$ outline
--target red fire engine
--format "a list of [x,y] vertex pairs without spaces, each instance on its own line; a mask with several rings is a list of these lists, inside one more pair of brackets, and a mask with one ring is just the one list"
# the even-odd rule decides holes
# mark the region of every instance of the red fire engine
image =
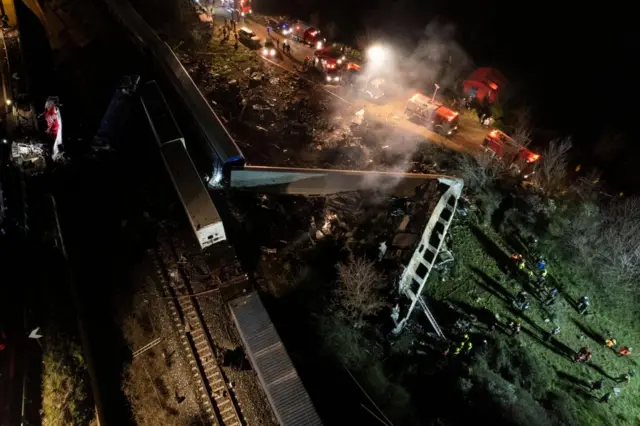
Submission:
[[526,178],[533,173],[534,163],[538,161],[541,157],[540,155],[519,144],[513,139],[500,130],[494,129],[486,136],[483,143],[485,150],[493,152],[496,156],[510,165],[515,170]]
[[318,49],[322,48],[325,40],[321,36],[319,30],[310,25],[300,21],[292,26],[291,36],[294,40],[314,46]]
[[313,66],[319,71],[323,73],[327,82],[339,82],[341,79],[341,70],[343,67],[344,61],[346,61],[346,57],[343,53],[341,49],[333,47],[317,49],[314,53],[313,62]]
[[420,92],[411,97],[407,103],[405,110],[408,119],[416,121],[424,125],[433,131],[445,136],[451,136],[458,128],[458,123],[459,113],[454,111],[447,107],[434,101]]
[[251,0],[238,0],[237,2],[238,6],[237,8],[239,11],[241,16],[244,17],[252,13],[252,5]]

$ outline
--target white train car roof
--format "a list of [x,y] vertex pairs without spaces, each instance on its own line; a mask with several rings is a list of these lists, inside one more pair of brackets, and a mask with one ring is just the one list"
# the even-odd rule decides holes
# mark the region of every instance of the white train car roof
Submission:
[[199,243],[202,249],[227,239],[221,218],[184,145],[183,141],[177,140],[163,144],[161,150],[166,167],[169,172],[175,188],[181,200],[191,225],[198,239]]

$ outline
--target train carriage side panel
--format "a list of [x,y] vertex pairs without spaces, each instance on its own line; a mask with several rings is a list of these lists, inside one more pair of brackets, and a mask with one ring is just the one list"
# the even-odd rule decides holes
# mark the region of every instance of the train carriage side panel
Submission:
[[171,142],[165,143],[161,148],[163,158],[167,169],[184,207],[191,225],[200,245],[203,249],[219,242],[226,240],[226,233],[221,219],[195,167],[182,142],[178,140]]
[[121,25],[126,28],[130,36],[143,53],[150,55],[151,60],[161,69],[164,76],[184,105],[195,124],[199,127],[201,133],[205,140],[207,155],[215,158],[211,167],[206,173],[211,178],[216,175],[221,174],[228,176],[230,169],[243,167],[245,161],[242,152],[208,103],[169,46],[159,38],[156,33],[137,12],[128,1],[118,0],[103,0]]
[[158,85],[155,81],[146,82],[141,91],[141,95],[140,99],[155,138],[159,146],[161,146],[168,142],[178,140],[182,140],[184,145],[184,138],[168,105]]

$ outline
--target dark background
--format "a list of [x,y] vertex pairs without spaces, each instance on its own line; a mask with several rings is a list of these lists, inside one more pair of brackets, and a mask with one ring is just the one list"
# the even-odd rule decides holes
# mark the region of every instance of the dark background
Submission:
[[605,172],[605,177],[613,188],[633,192],[640,175],[634,171],[640,151],[635,142],[637,135],[636,121],[640,119],[634,90],[637,71],[638,36],[633,14],[627,8],[599,3],[570,6],[562,2],[470,2],[410,0],[385,1],[321,0],[254,0],[254,7],[258,12],[287,14],[320,23],[321,27],[333,22],[337,30],[336,37],[348,43],[354,43],[358,35],[368,31],[383,31],[390,36],[417,43],[428,24],[437,21],[454,24],[455,38],[478,66],[492,66],[501,70],[509,80],[519,102],[528,105],[532,110],[538,138],[547,139],[570,135],[574,138],[573,162],[586,165],[582,168],[597,167]]

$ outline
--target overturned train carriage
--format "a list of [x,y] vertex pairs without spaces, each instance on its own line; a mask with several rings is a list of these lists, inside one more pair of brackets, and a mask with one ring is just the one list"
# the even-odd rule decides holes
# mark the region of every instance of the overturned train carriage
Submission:
[[220,216],[186,148],[185,142],[181,132],[157,84],[153,81],[144,85],[141,94],[140,100],[153,135],[160,149],[165,166],[184,209],[190,224],[201,248],[205,248],[222,241],[226,240],[226,233]]

